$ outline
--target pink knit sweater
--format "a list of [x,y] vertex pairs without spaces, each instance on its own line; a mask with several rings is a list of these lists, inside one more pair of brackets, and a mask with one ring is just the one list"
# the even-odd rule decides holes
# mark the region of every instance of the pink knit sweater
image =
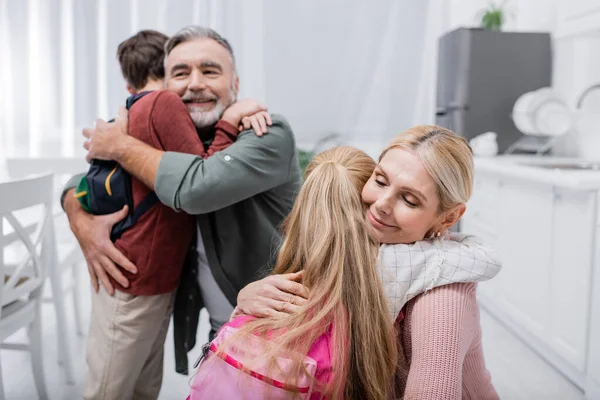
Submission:
[[479,311],[476,299],[476,283],[458,283],[439,287],[416,297],[407,304],[405,311],[405,318],[401,326],[401,334],[405,356],[410,366],[403,399],[435,400],[456,399],[495,400],[499,398],[491,382],[491,377],[485,366],[481,343],[481,328],[479,320]]

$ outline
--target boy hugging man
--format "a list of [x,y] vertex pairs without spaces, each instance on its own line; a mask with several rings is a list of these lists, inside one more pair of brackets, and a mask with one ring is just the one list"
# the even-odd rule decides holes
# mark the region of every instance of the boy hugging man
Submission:
[[[195,217],[172,209],[155,200],[146,204],[146,210],[136,222],[114,238],[115,245],[137,268],[137,275],[122,271],[131,283],[128,287],[123,287],[110,277],[112,283],[117,289],[112,297],[101,287],[98,293],[92,292],[92,311],[86,357],[88,368],[84,392],[85,399],[156,399],[160,390],[163,368],[163,348],[175,294],[188,249],[193,239],[196,227]],[[129,134],[160,150],[187,153],[208,157],[230,145],[237,137],[239,126],[220,119],[215,126],[215,138],[207,148],[198,136],[195,126],[185,105],[177,94],[164,89],[164,46],[169,37],[156,31],[144,30],[119,44],[117,56],[131,96],[126,100],[129,111]],[[154,195],[142,182],[127,175],[134,210],[148,197]],[[97,200],[98,191],[91,190],[87,183],[94,168],[94,164],[76,191],[76,196],[84,207]],[[106,176],[106,190],[110,196],[116,168]]]

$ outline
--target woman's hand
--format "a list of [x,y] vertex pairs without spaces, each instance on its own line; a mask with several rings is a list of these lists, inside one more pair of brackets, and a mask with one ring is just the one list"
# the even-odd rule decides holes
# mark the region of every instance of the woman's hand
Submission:
[[300,310],[305,303],[309,293],[307,288],[303,286],[300,282],[302,278],[302,271],[295,273],[269,276],[263,279],[249,284],[240,291],[238,295],[236,311],[240,314],[251,315],[257,317],[279,317],[294,313]]

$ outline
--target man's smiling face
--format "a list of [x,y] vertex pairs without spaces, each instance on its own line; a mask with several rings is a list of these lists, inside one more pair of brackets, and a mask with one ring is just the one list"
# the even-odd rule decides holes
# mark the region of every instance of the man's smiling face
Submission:
[[212,125],[220,119],[223,113],[236,99],[238,88],[238,79],[234,71],[232,59],[227,49],[213,39],[207,38],[199,38],[178,44],[167,57],[166,74],[166,88],[177,93],[185,103],[197,128],[201,128]]

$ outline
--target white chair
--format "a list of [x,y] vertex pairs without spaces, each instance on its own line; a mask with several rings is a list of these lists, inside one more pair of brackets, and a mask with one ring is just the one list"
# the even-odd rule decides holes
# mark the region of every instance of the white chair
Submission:
[[9,179],[8,167],[6,159],[3,154],[1,150],[0,152],[0,181],[5,181]]
[[[55,200],[53,210],[54,226],[62,235],[54,235],[56,261],[57,266],[49,276],[52,292],[52,298],[44,299],[45,302],[53,303],[56,311],[58,340],[57,347],[66,351],[58,351],[59,358],[58,363],[64,366],[68,383],[74,383],[74,373],[69,343],[68,339],[69,335],[64,295],[72,291],[72,303],[74,312],[76,331],[79,335],[83,335],[86,330],[83,325],[83,319],[81,307],[81,287],[77,284],[82,281],[81,276],[85,260],[77,241],[69,230],[66,216],[58,202],[59,192],[62,188],[60,182],[53,194]],[[50,171],[57,177],[68,175],[69,177],[76,173],[86,171],[88,166],[83,158],[8,158],[6,161],[9,174],[12,178],[18,178],[33,174],[37,174]],[[63,274],[66,270],[70,275],[70,282],[68,286],[63,285]]]
[[[59,283],[64,293],[72,292],[72,302],[77,333],[82,337],[86,331],[84,327],[81,306],[81,287],[76,283],[81,282],[82,269],[85,259],[77,241],[69,229],[67,217],[58,201],[62,186],[62,182],[56,179],[65,176],[70,177],[77,173],[86,171],[89,166],[83,158],[8,158],[7,167],[11,177],[21,177],[31,174],[38,174],[46,172],[54,172],[56,185],[55,189],[55,201],[53,209],[54,224],[56,231],[62,233],[56,235],[57,251],[58,262],[60,271],[67,271],[71,276],[69,286],[62,285],[62,278]],[[43,302],[53,302],[53,298],[45,298]]]
[[[2,251],[0,259],[0,279],[3,278],[4,284],[0,285],[0,343],[21,328],[28,327],[29,344],[2,344],[2,348],[17,350],[30,350],[34,380],[38,394],[41,399],[48,398],[45,385],[42,354],[42,346],[41,307],[43,287],[47,271],[54,262],[52,203],[53,197],[53,175],[47,175],[0,183],[0,250]],[[24,226],[18,215],[20,211],[26,211],[34,207],[42,207],[41,212],[36,212],[37,220]],[[5,250],[12,246],[17,247],[15,254],[22,256],[20,261],[14,260],[5,260]],[[0,400],[4,398],[0,358]],[[5,221],[10,229],[4,229]]]

